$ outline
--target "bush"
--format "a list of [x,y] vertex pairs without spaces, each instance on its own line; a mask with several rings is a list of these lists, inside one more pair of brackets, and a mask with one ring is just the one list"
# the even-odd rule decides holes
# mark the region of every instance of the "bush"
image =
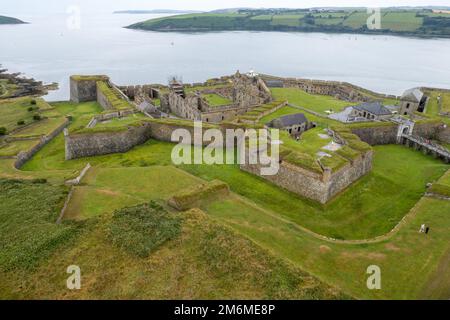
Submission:
[[181,232],[181,218],[169,213],[162,207],[153,201],[149,203],[121,209],[114,212],[111,224],[109,230],[109,236],[113,243],[124,250],[133,255],[143,258],[147,257],[150,253],[167,241],[177,237]]
[[33,105],[36,105],[37,103],[37,102],[34,98],[33,101],[32,99],[30,103]]
[[41,116],[39,114],[35,114],[33,117],[33,120],[37,121],[41,120]]
[[23,120],[21,120],[17,122],[17,125],[21,126],[19,125],[24,125],[25,123],[25,121]]
[[30,112],[34,110],[34,108],[30,106],[30,108],[29,106],[27,110],[29,111],[27,112]]
[[35,178],[37,179],[33,179],[32,182],[34,184],[45,184],[47,183],[47,179],[43,178]]
[[0,127],[0,136],[8,134],[7,133],[7,129],[4,127]]

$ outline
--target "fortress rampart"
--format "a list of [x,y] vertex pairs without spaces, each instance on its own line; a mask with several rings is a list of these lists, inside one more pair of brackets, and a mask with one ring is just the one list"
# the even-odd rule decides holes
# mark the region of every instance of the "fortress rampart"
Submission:
[[261,177],[285,189],[307,198],[317,201],[323,204],[327,203],[334,197],[345,189],[354,182],[369,172],[372,168],[373,151],[368,151],[333,173],[327,170],[322,173],[318,173],[310,171],[283,161],[280,164],[280,169],[276,175],[268,176],[260,176],[261,165],[252,165],[246,164],[240,166],[242,170]]
[[262,79],[267,81],[274,80],[281,83],[283,87],[288,87],[299,88],[311,94],[330,95],[342,100],[346,100],[352,102],[367,102],[372,101],[375,99],[398,98],[396,96],[377,93],[355,85],[345,82],[318,80],[295,78],[285,78],[266,75],[262,75]]

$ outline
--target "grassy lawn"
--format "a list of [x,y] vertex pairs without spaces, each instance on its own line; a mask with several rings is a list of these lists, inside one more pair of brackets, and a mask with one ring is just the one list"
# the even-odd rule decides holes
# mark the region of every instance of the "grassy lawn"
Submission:
[[274,15],[272,19],[271,24],[274,25],[283,26],[296,27],[300,26],[300,20],[305,16],[303,15]]
[[220,106],[228,105],[232,104],[232,101],[217,94],[202,94],[202,97],[206,100],[209,105],[213,107]]
[[362,27],[367,25],[367,19],[368,19],[370,15],[366,12],[358,11],[359,12],[355,12],[350,15],[344,20],[343,25],[346,26],[350,27],[354,29],[358,29]]
[[[447,272],[442,269],[447,258],[445,254],[449,248],[450,221],[447,216],[450,211],[450,202],[426,198],[422,198],[415,207],[399,232],[388,239],[375,244],[338,244],[318,239],[298,228],[293,224],[280,218],[241,199],[230,199],[212,203],[206,209],[211,216],[235,229],[275,255],[282,257],[327,282],[335,284],[345,292],[361,299],[402,299],[435,298],[448,299],[450,284]],[[382,290],[369,290],[366,286],[367,275],[366,270],[369,265],[378,265],[382,270]],[[433,232],[426,236],[417,232],[422,223],[427,223]]]
[[0,156],[14,156],[18,154],[22,151],[26,151],[30,149],[40,141],[38,139],[34,139],[32,140],[16,141],[8,143],[4,146],[0,146]]
[[9,100],[0,101],[0,127],[5,127],[9,132],[19,127],[18,122],[21,121],[25,121],[25,125],[26,124],[33,122],[33,116],[37,113],[28,111],[28,107],[37,107],[31,104],[31,98],[25,97],[27,98],[7,99]]
[[336,99],[330,96],[318,95],[313,95],[306,92],[297,88],[273,88],[271,90],[274,98],[278,100],[288,100],[292,104],[300,106],[311,110],[317,112],[322,113],[326,115],[325,111],[329,110],[333,110],[334,112],[338,112],[351,105],[355,105],[355,103],[351,103]]
[[414,31],[421,27],[423,23],[423,18],[417,17],[415,12],[390,12],[382,16],[381,21],[381,25],[382,29],[389,29],[395,31]]
[[315,19],[315,23],[319,25],[336,25],[341,24],[344,20],[344,19],[340,17],[335,17],[337,18],[317,18]]
[[[425,184],[439,178],[449,167],[436,160],[401,146],[380,146],[375,148],[374,171],[353,185],[335,200],[324,207],[281,189],[259,178],[244,172],[234,165],[213,166],[205,165],[187,165],[180,167],[201,178],[208,180],[219,179],[229,184],[234,192],[246,197],[266,208],[270,209],[291,220],[316,232],[337,238],[354,239],[372,237],[388,232],[418,200],[425,189]],[[54,170],[81,170],[87,163],[104,168],[111,167],[128,167],[160,165],[171,165],[170,155],[174,144],[150,141],[133,149],[125,154],[118,154],[64,161],[64,140],[62,134],[48,144],[23,167],[24,173]]]
[[34,124],[18,131],[12,136],[15,137],[27,137],[34,136],[47,135],[51,133],[65,122],[65,118],[60,117],[58,118],[49,118],[38,121]]
[[233,191],[251,200],[262,207],[272,210],[281,216],[318,233],[340,239],[357,239],[370,238],[384,234],[390,231],[415,204],[425,191],[426,182],[436,181],[449,167],[440,162],[422,154],[401,146],[391,145],[375,147],[374,167],[372,172],[355,183],[326,206],[322,206],[283,190],[253,175],[243,172],[236,166],[185,165],[181,167],[189,172],[206,180],[218,179],[228,183]]
[[115,118],[107,121],[99,122],[97,123],[96,128],[106,128],[123,127],[136,122],[143,119],[148,119],[148,117],[141,113],[137,113],[126,117],[120,118]]
[[132,107],[129,102],[124,99],[123,98],[114,88],[109,87],[107,83],[102,81],[98,81],[100,82],[97,82],[97,87],[106,98],[111,105],[113,109],[117,110],[121,110],[132,109]]
[[[8,177],[48,178],[53,183],[62,183],[63,179],[74,176],[89,162],[93,167],[75,191],[66,214],[67,221],[59,226],[54,223],[67,193],[66,187],[47,184],[0,182],[0,222],[3,226],[0,240],[8,245],[0,253],[0,277],[7,280],[0,283],[0,298],[131,298],[165,299],[264,298],[305,299],[314,298],[346,298],[341,292],[322,283],[332,283],[355,298],[448,298],[450,284],[447,270],[450,257],[449,233],[450,229],[450,202],[421,197],[428,182],[434,182],[450,169],[448,165],[408,148],[394,145],[374,147],[374,169],[327,205],[323,206],[286,191],[258,177],[241,171],[237,165],[183,165],[176,169],[170,164],[173,144],[151,140],[126,153],[64,161],[64,138],[62,134],[48,144],[19,171],[12,168],[12,160],[0,160],[1,175]],[[145,259],[134,257],[113,243],[109,237],[111,215],[114,210],[155,200],[163,204],[173,194],[200,183],[202,179],[210,181],[216,179],[226,182],[234,193],[228,198],[204,204],[207,216],[197,211],[183,214],[183,230],[180,236],[164,244]],[[103,111],[97,103],[73,104],[65,102],[51,105],[55,108],[47,111],[59,119],[68,114],[74,118],[70,128],[84,127],[94,115]],[[303,228],[337,239],[364,239],[386,234],[411,210],[399,232],[379,243],[363,244],[342,244],[323,240]],[[319,127],[305,133],[301,142],[289,140],[299,151],[314,153],[330,140],[317,137],[324,129]],[[68,292],[65,287],[66,267],[74,263],[81,266],[85,285],[80,291]],[[374,263],[382,268],[382,290],[372,292],[366,288],[366,267]],[[292,93],[302,102],[291,102],[308,108],[306,101],[320,111],[335,98]],[[303,112],[296,108],[285,107],[261,120],[263,124],[281,115]],[[333,121],[307,114],[308,119],[325,126]],[[423,222],[431,227],[431,232],[426,236],[417,232]],[[113,126],[125,125],[129,118],[102,124]],[[448,172],[438,183],[450,184]]]
[[426,95],[428,95],[430,99],[429,100],[427,106],[425,110],[426,114],[432,117],[437,117],[448,125],[450,125],[450,118],[448,117],[443,116],[439,116],[440,111],[441,113],[437,99],[439,95],[441,95],[442,103],[442,110],[448,110],[443,112],[449,112],[450,114],[450,94],[442,92],[436,91],[429,91],[431,92],[426,92]]
[[[149,167],[101,168],[93,168],[86,177],[82,186],[77,187],[67,211],[67,218],[78,219],[94,217],[106,213],[110,213],[125,206],[129,206],[153,200],[167,200],[174,194],[199,183],[201,180],[189,175],[182,171],[171,166],[153,166]],[[167,181],[176,181],[176,183],[167,183]]]
[[445,92],[441,93],[442,105],[442,112],[449,113],[450,113],[450,93],[447,92],[443,93]]
[[319,134],[326,134],[322,128],[316,128],[308,130],[301,135],[301,138],[298,142],[290,137],[288,133],[282,132],[281,140],[283,141],[283,145],[288,147],[296,151],[307,153],[311,155],[315,156],[317,152],[321,150],[321,148],[325,146],[332,141],[332,138],[330,137],[326,139],[319,137]]
[[[0,230],[0,241],[2,248],[0,252],[0,270],[23,269],[28,270],[33,268],[41,261],[46,259],[59,247],[67,244],[70,239],[75,235],[77,228],[72,224],[55,225],[55,223],[67,193],[65,187],[31,183],[6,180],[0,179]],[[2,277],[1,286],[6,278]]]
[[[72,245],[62,248],[40,263],[32,272],[18,268],[8,271],[1,270],[0,297],[5,298],[28,299],[32,298],[49,299],[333,299],[348,298],[337,289],[329,286],[281,259],[273,257],[270,253],[229,228],[221,225],[200,211],[194,210],[179,216],[183,219],[181,234],[176,238],[162,245],[147,258],[140,258],[121,248],[119,243],[113,243],[110,238],[111,214],[89,222],[83,232]],[[67,290],[65,285],[67,277],[66,268],[73,264],[80,266],[82,273],[82,290]]]

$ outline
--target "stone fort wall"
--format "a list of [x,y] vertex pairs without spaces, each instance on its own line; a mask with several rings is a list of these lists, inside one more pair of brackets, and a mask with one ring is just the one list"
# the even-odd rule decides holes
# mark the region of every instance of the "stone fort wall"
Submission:
[[[116,153],[123,153],[129,151],[135,146],[143,144],[151,138],[161,141],[171,142],[172,132],[177,129],[185,129],[189,131],[192,137],[194,137],[194,127],[191,125],[176,124],[157,121],[146,121],[138,126],[130,126],[122,131],[89,132],[83,133],[75,133],[73,134],[65,133],[65,154],[66,160],[94,156]],[[206,146],[210,142],[201,142]],[[203,126],[203,131],[210,128]]]
[[282,83],[282,87],[287,87],[300,88],[308,93],[333,96],[339,99],[354,102],[369,102],[375,99],[398,98],[398,97],[391,95],[386,95],[374,92],[358,86],[345,82],[318,80],[295,78],[284,78],[267,75],[261,76],[265,80],[275,80]]
[[19,169],[28,161],[39,151],[47,144],[53,139],[57,136],[70,124],[70,120],[66,118],[66,119],[62,125],[61,125],[48,135],[41,137],[39,143],[32,147],[30,150],[19,153],[16,160],[14,164],[15,169]]
[[105,76],[79,76],[75,75],[70,77],[70,101],[77,103],[92,101],[97,101],[97,81],[109,81],[109,77]]
[[369,151],[334,173],[325,172],[321,174],[309,171],[299,167],[290,164],[286,162],[281,162],[279,171],[276,175],[270,176],[261,176],[260,172],[262,165],[253,165],[245,164],[240,166],[242,170],[261,177],[285,189],[307,198],[317,201],[323,204],[328,202],[354,182],[372,170],[372,164],[373,152]]
[[[371,145],[375,145],[396,144],[397,142],[398,125],[393,123],[390,125],[359,128],[351,128],[352,132],[358,136],[361,140]],[[438,122],[430,122],[426,123],[415,123],[412,134],[429,139],[435,139],[446,142],[450,140],[450,129],[444,128],[442,123]]]

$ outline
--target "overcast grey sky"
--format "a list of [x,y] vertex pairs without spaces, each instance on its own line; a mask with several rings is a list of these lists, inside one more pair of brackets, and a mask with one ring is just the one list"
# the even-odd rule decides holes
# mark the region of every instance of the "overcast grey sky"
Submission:
[[0,0],[0,14],[23,14],[44,13],[65,12],[67,7],[73,5],[79,5],[84,13],[93,12],[110,12],[115,10],[128,9],[180,9],[203,10],[211,10],[220,8],[243,7],[287,7],[298,8],[328,6],[367,6],[374,7],[397,6],[420,6],[429,5],[450,6],[450,0],[343,0]]

